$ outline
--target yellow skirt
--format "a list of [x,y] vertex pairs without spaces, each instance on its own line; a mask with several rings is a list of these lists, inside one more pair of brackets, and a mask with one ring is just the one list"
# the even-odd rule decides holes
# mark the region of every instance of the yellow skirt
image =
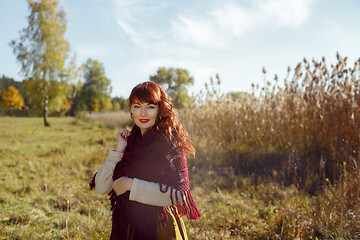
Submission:
[[[158,219],[159,223],[158,222],[157,229],[157,235],[156,239],[159,240],[188,240],[186,229],[183,220],[179,217],[176,207],[165,207],[168,217],[165,228],[161,220],[159,215]],[[128,240],[134,240],[130,233],[129,234],[130,228],[128,225],[128,233],[125,239]],[[110,239],[112,239],[112,236],[110,236]]]
[[166,207],[166,211],[168,216],[168,219],[166,223],[166,227],[161,223],[158,224],[157,229],[157,239],[160,240],[188,240],[186,229],[183,221],[180,216],[179,218],[178,216],[176,207]]

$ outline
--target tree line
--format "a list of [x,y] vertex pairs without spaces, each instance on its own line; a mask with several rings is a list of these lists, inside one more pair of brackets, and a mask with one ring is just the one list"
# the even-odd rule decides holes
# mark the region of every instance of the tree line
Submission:
[[[103,64],[96,60],[89,58],[77,71],[77,76],[82,76],[76,81],[58,81],[50,80],[48,95],[49,102],[47,111],[54,116],[60,116],[65,115],[70,116],[74,116],[77,111],[110,111],[127,110],[128,106],[128,99],[123,97],[111,97],[111,80],[105,74],[105,70]],[[9,110],[7,114],[3,111],[3,115],[22,115],[35,116],[41,116],[44,106],[44,94],[40,80],[32,78],[26,79],[20,82],[3,75],[0,79],[0,109]],[[187,88],[195,82],[186,69],[160,67],[156,74],[150,76],[150,81],[154,81],[164,87],[169,94],[174,104],[174,108],[182,108],[188,106],[192,101],[192,97],[188,95]]]
[[[31,116],[38,116],[43,115],[45,126],[49,126],[48,117],[49,113],[55,115],[74,115],[76,111],[97,111],[122,110],[127,108],[127,100],[121,97],[111,97],[111,81],[105,74],[105,69],[103,64],[97,60],[90,58],[78,68],[76,64],[76,54],[70,55],[70,44],[65,37],[67,27],[66,14],[65,10],[59,6],[59,0],[27,0],[30,13],[27,19],[29,24],[19,32],[19,38],[11,41],[10,45],[21,67],[20,73],[25,77],[21,83],[3,75],[0,79],[0,86],[1,98],[0,109],[9,109],[25,111]],[[168,92],[176,108],[182,108],[192,101],[187,92],[187,88],[195,83],[186,69],[160,67],[155,75],[150,76],[150,80],[162,85]]]
[[[74,115],[76,111],[109,111],[126,109],[127,101],[124,97],[116,97],[112,98],[110,95],[111,92],[110,79],[106,77],[103,64],[96,60],[88,59],[81,67],[81,75],[83,75],[83,81],[71,82],[50,80],[49,84],[48,95],[49,100],[47,110],[51,115]],[[29,78],[19,82],[3,75],[0,79],[0,87],[1,97],[0,107],[4,109],[14,109],[27,111],[29,116],[41,116],[44,109],[44,97],[45,93],[40,80],[35,78]]]

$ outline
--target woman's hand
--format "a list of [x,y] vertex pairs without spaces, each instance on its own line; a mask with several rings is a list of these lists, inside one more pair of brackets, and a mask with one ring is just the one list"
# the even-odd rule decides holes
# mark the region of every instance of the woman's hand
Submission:
[[123,130],[118,132],[117,135],[117,144],[115,148],[115,151],[124,152],[125,149],[127,145],[127,140],[126,140],[130,135],[130,131],[127,129],[123,129]]
[[130,191],[132,186],[133,180],[132,178],[125,177],[121,177],[113,182],[112,187],[116,193],[117,196],[121,195],[128,191]]

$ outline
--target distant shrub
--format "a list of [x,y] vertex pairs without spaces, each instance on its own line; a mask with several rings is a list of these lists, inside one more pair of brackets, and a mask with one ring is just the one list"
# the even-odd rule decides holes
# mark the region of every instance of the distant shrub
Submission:
[[29,117],[29,110],[27,109],[8,109],[0,108],[0,116],[4,116],[21,117]]
[[115,112],[81,112],[77,113],[77,117],[83,119],[97,122],[102,123],[111,128],[122,128],[126,126],[130,126],[134,123],[133,122],[130,116],[130,113],[125,111],[119,111]]

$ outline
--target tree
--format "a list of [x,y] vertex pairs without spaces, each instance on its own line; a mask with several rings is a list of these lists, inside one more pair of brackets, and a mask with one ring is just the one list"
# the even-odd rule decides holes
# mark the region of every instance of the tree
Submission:
[[69,84],[67,96],[67,105],[65,114],[69,116],[74,116],[77,107],[79,95],[80,90],[81,91],[83,83],[79,80],[78,82],[73,82]]
[[[43,87],[42,83],[38,80],[30,78],[23,81],[22,85],[22,89],[24,93],[27,100],[27,103],[29,107],[31,115],[39,115],[43,114],[44,104],[44,96],[42,87]],[[69,86],[65,82],[61,81],[50,80],[49,83],[48,92],[49,100],[47,108],[49,113],[61,113],[65,111],[67,106],[67,101],[66,94],[68,90]]]
[[[22,84],[22,82],[16,81],[13,78],[7,77],[4,75],[0,78],[0,100],[1,98],[1,92],[6,91],[8,87],[13,86],[19,91],[22,96],[24,96],[21,88]],[[26,99],[24,99],[25,103],[26,106]]]
[[191,98],[187,92],[187,87],[193,85],[194,81],[193,77],[190,77],[188,72],[186,69],[176,68],[167,68],[162,67],[158,69],[158,70],[156,75],[150,76],[150,80],[162,86],[166,90],[170,97],[173,103],[175,108],[181,108],[187,106],[191,102]]
[[28,18],[28,26],[21,31],[19,39],[11,41],[10,45],[13,49],[13,51],[21,65],[21,73],[27,78],[32,80],[26,88],[32,108],[43,109],[44,125],[49,126],[47,119],[48,115],[48,109],[49,101],[59,99],[59,94],[65,92],[54,90],[56,81],[61,83],[56,85],[63,87],[63,83],[66,75],[65,62],[68,56],[69,47],[69,43],[64,37],[67,26],[64,9],[58,9],[58,0],[41,0],[37,2],[33,0],[28,0],[29,8],[31,12]]
[[21,94],[21,90],[20,90],[21,86],[21,82],[13,80],[15,79],[8,77],[7,78],[4,74],[0,79],[0,92],[4,91],[5,90],[10,86],[14,86],[15,87],[19,90]]
[[83,84],[81,81],[81,75],[82,71],[81,67],[77,69],[76,62],[76,54],[74,54],[74,55],[69,63],[69,65],[67,69],[68,85],[66,96],[66,100],[67,104],[65,111],[64,110],[65,115],[70,116],[74,116],[76,109],[78,101],[79,93],[82,88]]
[[98,61],[89,58],[83,66],[83,73],[84,83],[80,92],[79,93],[79,97],[77,109],[80,110],[96,111],[103,110],[111,110],[112,106],[110,94],[112,90],[110,84],[111,84],[111,80],[105,76],[105,70],[102,63]]
[[9,86],[6,90],[1,92],[1,96],[2,102],[1,101],[0,107],[7,109],[22,109],[26,106],[25,105],[23,98],[17,88],[13,86]]
[[115,97],[113,98],[112,99],[113,109],[114,111],[123,110],[127,110],[128,106],[128,100],[122,97]]

